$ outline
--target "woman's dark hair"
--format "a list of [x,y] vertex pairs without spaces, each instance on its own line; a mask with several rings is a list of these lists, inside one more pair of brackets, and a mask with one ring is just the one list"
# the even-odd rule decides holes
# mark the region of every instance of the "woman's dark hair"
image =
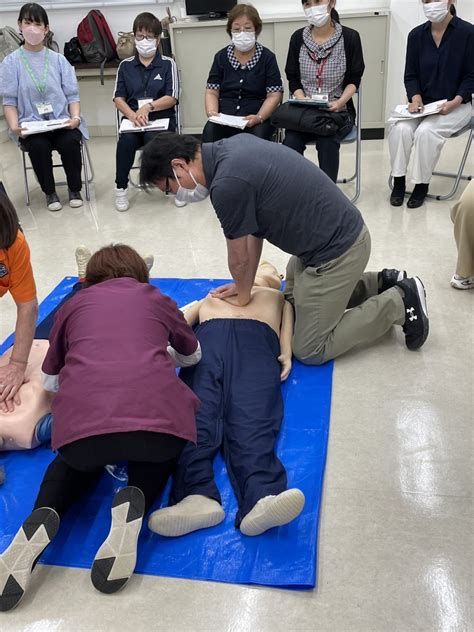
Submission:
[[103,247],[93,254],[87,265],[84,285],[87,287],[112,279],[117,278],[129,277],[134,279],[141,283],[149,283],[149,275],[147,267],[141,256],[132,247],[122,244],[117,244]]
[[162,33],[162,26],[160,20],[150,12],[144,12],[138,15],[137,15],[133,23],[132,29],[134,34],[141,30],[153,33],[156,38],[160,37]]
[[21,7],[18,21],[20,22],[25,19],[36,23],[40,23],[47,27],[49,25],[49,21],[48,16],[44,8],[40,5],[36,3],[26,3]]
[[177,158],[183,159],[188,163],[194,159],[201,145],[199,141],[194,137],[190,135],[182,135],[171,132],[163,132],[158,135],[145,146],[142,152],[140,166],[140,183],[145,186],[154,185],[158,179],[167,177],[174,178],[171,161]]
[[0,249],[5,250],[12,246],[16,239],[18,231],[20,228],[19,220],[15,209],[8,197],[1,189],[0,192]]
[[456,9],[454,3],[450,5],[450,11],[453,16],[456,16],[457,14]]
[[[330,15],[332,21],[335,22],[340,23],[340,18],[338,13],[334,6],[331,10]],[[302,4],[304,5],[306,1],[307,0],[302,0]]]
[[228,14],[228,19],[226,29],[227,33],[231,36],[232,25],[235,20],[241,17],[245,16],[253,23],[255,31],[257,37],[259,36],[262,30],[262,21],[258,12],[253,6],[246,4],[237,4]]

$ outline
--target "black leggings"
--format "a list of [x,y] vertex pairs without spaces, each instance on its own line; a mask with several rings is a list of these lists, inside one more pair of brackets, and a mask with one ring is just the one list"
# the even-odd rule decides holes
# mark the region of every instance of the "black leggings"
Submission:
[[61,156],[61,160],[66,176],[68,187],[72,192],[80,192],[82,187],[81,176],[82,165],[80,144],[83,134],[77,129],[61,129],[50,132],[29,136],[19,141],[29,154],[32,165],[42,190],[46,194],[52,194],[55,190],[55,182],[53,172],[52,150],[57,150]]
[[145,495],[145,510],[148,511],[155,501],[162,493],[169,477],[175,469],[177,460],[186,442],[185,440],[169,434],[140,431],[113,433],[79,440],[60,448],[57,456],[45,472],[34,508],[47,507],[54,508],[61,518],[74,503],[93,488],[103,473],[103,466],[123,461],[128,461],[128,485],[138,487]]

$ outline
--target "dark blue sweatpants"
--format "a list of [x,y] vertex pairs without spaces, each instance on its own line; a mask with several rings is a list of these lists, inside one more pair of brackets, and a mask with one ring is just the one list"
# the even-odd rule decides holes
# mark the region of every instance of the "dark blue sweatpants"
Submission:
[[203,402],[197,414],[197,445],[188,443],[181,454],[173,482],[170,504],[175,504],[190,494],[200,494],[222,502],[214,480],[213,461],[218,452],[222,449],[229,477],[238,501],[239,508],[236,518],[236,527],[259,499],[269,495],[276,495],[287,489],[286,471],[274,451],[283,416],[283,405],[280,382],[279,339],[275,332],[267,325],[258,321],[243,319],[212,319],[198,326],[195,332],[202,348],[202,359],[196,366],[181,370],[180,376]]

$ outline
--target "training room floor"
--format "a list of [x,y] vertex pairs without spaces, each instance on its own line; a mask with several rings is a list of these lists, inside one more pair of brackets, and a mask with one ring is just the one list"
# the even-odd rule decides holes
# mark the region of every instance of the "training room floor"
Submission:
[[[302,592],[134,575],[126,590],[111,597],[95,592],[85,570],[38,566],[30,592],[17,609],[0,617],[2,632],[145,630],[270,632],[291,631],[363,632],[462,631],[473,629],[470,612],[472,589],[472,461],[473,291],[456,291],[448,285],[455,266],[456,252],[449,212],[452,202],[428,201],[421,209],[393,208],[388,204],[388,147],[384,141],[363,141],[363,186],[358,205],[372,234],[371,270],[397,266],[421,277],[426,286],[432,331],[422,351],[408,352],[400,327],[396,328],[368,349],[354,351],[335,361],[330,438],[319,539],[318,588],[311,592]],[[1,145],[1,161],[6,188],[18,210],[31,250],[40,301],[66,276],[76,274],[74,248],[82,242],[93,250],[109,242],[124,242],[156,258],[152,276],[227,277],[225,241],[209,201],[178,210],[163,194],[133,191],[130,211],[116,213],[113,202],[115,141],[111,138],[94,138],[89,144],[96,172],[91,203],[76,211],[67,206],[59,213],[47,212],[39,186],[32,180],[31,211],[24,204],[20,154],[12,142]],[[466,138],[448,141],[440,165],[446,169],[458,164]],[[9,295],[1,301],[0,339],[11,332],[16,314]],[[266,244],[263,254],[283,271],[288,256]],[[353,164],[352,147],[342,147],[341,175],[350,171]],[[448,182],[437,179],[431,189],[441,189]],[[57,191],[64,200],[66,190],[62,187]],[[306,155],[314,160],[314,147]],[[472,158],[468,169],[474,173]]]

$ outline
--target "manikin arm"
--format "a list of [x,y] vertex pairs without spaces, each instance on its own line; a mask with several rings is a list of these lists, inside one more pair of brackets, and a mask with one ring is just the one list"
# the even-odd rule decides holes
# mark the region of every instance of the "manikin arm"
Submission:
[[193,326],[199,322],[199,316],[200,310],[203,300],[195,301],[180,309],[181,310],[188,325]]
[[292,341],[294,325],[294,317],[293,306],[285,299],[282,312],[282,319],[280,331],[280,355],[278,359],[281,364],[281,379],[282,381],[286,380],[291,370],[292,362]]

